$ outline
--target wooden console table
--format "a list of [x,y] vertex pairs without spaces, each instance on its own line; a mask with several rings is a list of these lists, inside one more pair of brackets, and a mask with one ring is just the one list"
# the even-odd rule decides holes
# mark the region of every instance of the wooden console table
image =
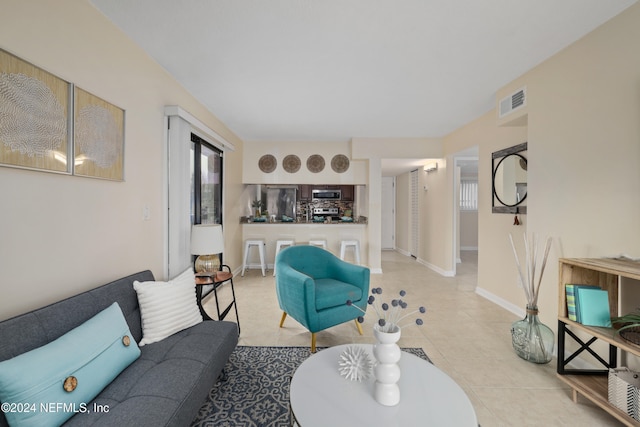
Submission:
[[[204,320],[217,320],[210,317],[203,307],[202,302],[203,298],[213,292],[215,299],[217,315],[219,321],[225,319],[232,307],[234,308],[238,329],[238,334],[240,334],[240,326],[233,280],[233,275],[229,266],[223,264],[220,269],[214,276],[200,273],[196,274],[196,295],[199,308]],[[231,288],[232,300],[221,313],[218,295],[218,289],[227,283],[229,283]],[[204,292],[203,287],[208,285],[213,288]]]
[[[632,261],[602,258],[560,258],[559,263],[558,351],[557,364],[557,376],[573,389],[573,402],[577,402],[578,395],[582,395],[626,425],[640,427],[640,423],[608,402],[608,370],[617,366],[619,350],[640,357],[640,347],[621,338],[613,328],[596,327],[583,325],[568,318],[565,288],[565,284],[580,284],[597,286],[609,292],[610,313],[612,317],[619,316],[618,310],[621,294],[620,290],[624,287],[632,288],[640,285],[640,263]],[[602,369],[571,369],[566,365],[583,351],[588,352],[602,365]],[[600,355],[590,347],[598,340],[608,345],[608,357]],[[570,355],[565,354],[567,336],[578,344],[579,348]]]

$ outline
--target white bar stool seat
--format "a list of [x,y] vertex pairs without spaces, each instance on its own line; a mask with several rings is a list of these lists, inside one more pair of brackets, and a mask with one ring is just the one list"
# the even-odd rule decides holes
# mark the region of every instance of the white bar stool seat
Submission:
[[276,241],[276,245],[274,259],[273,276],[277,275],[276,274],[275,261],[279,252],[283,247],[287,247],[295,245],[295,241],[291,239],[281,239]]
[[360,264],[360,249],[359,240],[342,240],[341,242],[340,257],[341,261],[345,259],[346,249],[353,246],[356,264]]
[[313,246],[317,246],[321,247],[326,250],[327,248],[327,241],[322,239],[315,239],[309,241],[309,245]]
[[241,276],[244,276],[245,270],[247,267],[248,260],[250,251],[253,246],[257,247],[258,249],[260,259],[262,274],[262,276],[265,276],[266,265],[265,262],[265,241],[262,239],[249,239],[245,241],[244,249],[243,264],[242,269]]

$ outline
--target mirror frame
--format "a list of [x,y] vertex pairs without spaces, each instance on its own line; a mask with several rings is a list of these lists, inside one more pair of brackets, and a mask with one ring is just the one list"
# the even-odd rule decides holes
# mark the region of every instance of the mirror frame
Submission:
[[501,201],[496,192],[495,180],[497,168],[505,157],[512,155],[516,155],[522,159],[527,163],[527,158],[520,153],[527,150],[529,143],[526,142],[498,151],[492,153],[492,212],[495,213],[522,214],[527,214],[527,206],[521,204],[527,199],[527,194],[517,203],[513,205],[506,205]]

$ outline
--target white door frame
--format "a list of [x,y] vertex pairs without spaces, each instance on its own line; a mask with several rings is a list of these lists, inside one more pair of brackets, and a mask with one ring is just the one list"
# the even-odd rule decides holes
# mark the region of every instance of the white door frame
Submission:
[[460,244],[459,239],[459,226],[458,228],[460,213],[459,193],[460,179],[460,175],[458,172],[460,161],[466,161],[473,160],[478,161],[478,156],[458,155],[454,154],[453,159],[454,160],[453,185],[452,192],[453,190],[453,205],[452,209],[453,213],[452,240],[452,249],[453,251],[452,256],[453,264],[452,266],[453,276],[455,276],[458,262],[458,248]]
[[[385,214],[381,215],[381,223],[382,227],[381,234],[381,250],[396,250],[396,177],[382,177],[383,185],[380,187],[385,188],[384,181],[391,182],[391,194],[389,198],[390,203],[387,203],[383,193],[382,204],[382,211],[387,210],[387,214],[390,215],[390,219],[392,224],[391,230],[385,230],[384,223]],[[391,247],[385,247],[385,232],[389,231],[391,232]],[[390,207],[390,212],[388,211]]]

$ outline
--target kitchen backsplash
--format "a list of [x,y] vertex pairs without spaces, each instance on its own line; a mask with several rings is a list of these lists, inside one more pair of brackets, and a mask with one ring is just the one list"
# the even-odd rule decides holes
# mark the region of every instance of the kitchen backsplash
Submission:
[[353,210],[353,203],[355,202],[349,201],[297,201],[297,207],[296,209],[298,222],[302,222],[309,218],[313,218],[313,208],[338,208],[339,212],[338,216],[352,216]]

